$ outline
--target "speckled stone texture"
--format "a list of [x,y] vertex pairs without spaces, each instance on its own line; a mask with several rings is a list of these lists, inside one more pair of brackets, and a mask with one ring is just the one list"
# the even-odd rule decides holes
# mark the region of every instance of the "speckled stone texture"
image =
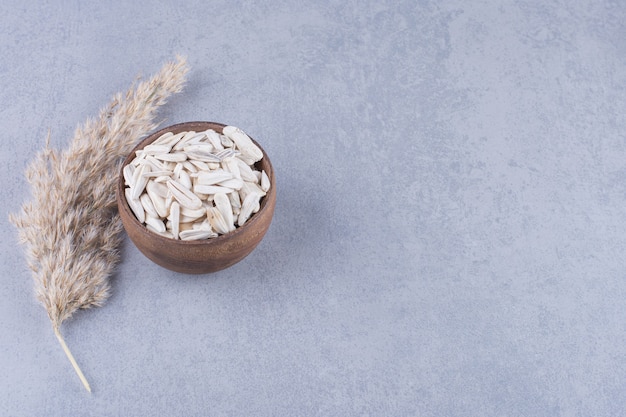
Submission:
[[[2,278],[0,282],[0,416],[618,416],[626,407],[626,3],[606,0],[554,1],[266,1],[107,2],[7,0],[0,14],[0,120],[3,128],[0,176]],[[277,174],[278,199],[274,220],[266,237],[248,258],[227,270],[204,276],[179,275],[152,264],[126,238],[121,266],[112,280],[114,294],[103,308],[81,312],[65,324],[62,332],[95,391],[87,395],[59,346],[44,311],[35,301],[30,274],[8,218],[30,195],[22,172],[51,129],[51,145],[64,148],[77,124],[96,114],[115,92],[125,90],[138,74],[151,75],[177,53],[187,56],[191,69],[187,89],[169,102],[160,115],[167,125],[196,119],[238,125],[259,141],[270,156]]]

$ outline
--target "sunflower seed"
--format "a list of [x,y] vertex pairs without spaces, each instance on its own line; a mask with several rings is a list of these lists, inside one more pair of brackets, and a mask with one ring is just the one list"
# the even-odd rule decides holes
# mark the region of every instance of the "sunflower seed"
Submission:
[[230,159],[224,160],[221,164],[224,170],[229,172],[236,178],[242,178],[241,175],[241,171],[239,165],[238,158],[234,158],[236,159]]
[[184,152],[189,155],[195,153],[193,152],[207,153],[212,154],[212,153],[214,149],[213,145],[210,143],[205,142],[203,143],[189,144],[183,148],[183,152]]
[[144,162],[145,163],[149,163],[152,167],[153,170],[157,171],[161,171],[166,170],[166,166],[163,162],[158,160],[153,156],[152,155],[145,157]]
[[269,190],[270,186],[270,181],[268,176],[264,170],[262,171],[261,172],[261,176],[260,183],[261,189],[265,192],[267,192]]
[[238,225],[242,227],[250,217],[255,207],[258,203],[260,198],[259,194],[255,192],[251,192],[251,193],[247,195],[244,201],[243,201],[240,213],[238,217]]
[[125,195],[129,206],[138,220],[142,223],[145,221],[145,212],[142,205],[139,200],[132,197],[130,188],[125,188]]
[[140,196],[139,200],[143,208],[148,215],[154,217],[161,217],[160,215],[157,211],[149,195],[145,193],[144,193]]
[[188,156],[186,153],[181,152],[177,152],[175,153],[162,153],[154,154],[153,156],[154,158],[162,161],[173,162],[182,162],[186,160],[187,160]]
[[234,178],[233,174],[227,171],[226,171],[220,169],[216,170],[203,172],[199,172],[197,176],[197,183],[204,185],[211,185]]
[[234,161],[236,161],[241,177],[244,181],[257,182],[257,179],[249,165],[248,165],[243,161],[238,158]]
[[172,224],[171,230],[172,236],[173,234],[174,239],[178,239],[179,234],[180,230],[179,228],[180,224],[180,206],[178,202],[173,202],[170,208],[170,214],[169,218]]
[[205,132],[207,136],[209,142],[211,143],[215,150],[219,151],[224,149],[224,147],[220,139],[220,135],[214,130],[210,129]]
[[229,231],[235,230],[235,227],[233,217],[233,212],[231,204],[229,199],[225,193],[216,193],[214,196],[214,201],[215,207],[221,214],[226,224]]
[[166,175],[162,175],[157,177],[153,180],[155,183],[164,184],[170,179],[171,179],[171,177]]
[[171,132],[167,132],[163,134],[152,143],[155,144],[170,144],[168,143],[172,140],[170,138],[174,137],[174,134]]
[[242,201],[250,194],[252,193],[256,193],[260,195],[261,196],[265,196],[266,193],[262,190],[260,186],[255,183],[251,182],[245,181],[242,188],[239,190],[239,194]]
[[244,160],[248,159],[252,164],[262,159],[263,155],[262,151],[252,141],[247,134],[246,134],[239,128],[231,126],[227,126],[223,128],[223,133],[235,143],[241,152]]
[[191,209],[196,209],[202,207],[202,202],[199,197],[190,190],[180,183],[172,179],[171,179],[166,183],[173,196],[181,205]]
[[230,138],[223,134],[221,134],[220,137],[220,141],[224,147],[228,147],[229,148],[234,146],[234,143]]
[[187,132],[180,132],[174,136],[178,137],[176,143],[172,146],[172,151],[181,151],[188,143],[190,139],[194,136],[195,136],[195,132],[191,131]]
[[189,189],[193,188],[192,187],[192,183],[191,179],[189,175],[186,171],[182,170],[178,173],[178,181],[184,186]]
[[153,155],[158,154],[169,153],[171,149],[172,146],[169,146],[165,144],[150,144],[152,145],[147,145],[143,150],[146,155]]
[[154,217],[150,216],[146,216],[145,219],[145,223],[150,226],[155,230],[159,232],[165,232],[166,228],[164,223],[161,219]]
[[203,150],[197,149],[187,152],[186,151],[186,156],[191,160],[196,160],[204,162],[219,162],[222,160],[214,154],[210,152]]
[[182,206],[181,206],[180,210],[180,214],[187,217],[195,220],[200,218],[206,215],[206,207],[205,208],[204,206],[198,209],[190,209],[186,207]]
[[215,154],[216,157],[219,158],[220,162],[228,159],[238,155],[239,153],[236,151],[232,149],[225,149]]
[[215,207],[209,207],[207,210],[207,216],[212,227],[218,234],[224,234],[230,232],[230,227],[224,218],[221,212]]
[[190,163],[197,168],[196,171],[210,171],[211,169],[207,163],[205,162],[193,159],[191,159],[187,162],[191,162]]
[[147,184],[148,180],[147,173],[151,172],[151,165],[143,165],[138,169],[137,168],[133,174],[134,187],[130,187],[132,191],[131,194],[131,198],[135,199],[139,199],[140,196],[143,192]]
[[231,188],[224,187],[217,185],[210,185],[196,184],[193,188],[194,192],[205,194],[210,194],[223,193],[227,194],[233,191],[235,191]]
[[229,201],[230,201],[234,216],[238,216],[240,212],[241,206],[241,201],[238,192],[233,192],[228,194]]
[[194,173],[198,171],[198,168],[190,161],[189,160],[182,162],[182,167],[191,173]]
[[151,201],[159,217],[164,218],[169,214],[169,207],[167,206],[165,201],[166,197],[161,196],[160,192],[157,188],[157,186],[162,186],[162,184],[155,184],[154,182],[150,181],[147,186],[146,189],[147,194]]
[[199,132],[194,135],[190,137],[190,138],[187,142],[188,145],[201,144],[201,143],[206,144],[211,144],[207,140],[206,132]]
[[214,232],[207,230],[200,229],[196,230],[192,229],[190,230],[185,230],[180,232],[179,235],[180,239],[185,241],[194,240],[203,240],[218,236]]
[[123,176],[125,181],[125,185],[131,187],[133,187],[134,184],[133,179],[133,174],[136,169],[136,166],[132,164],[129,164],[124,167],[123,172]]
[[235,190],[239,190],[243,187],[244,181],[240,179],[236,178],[232,178],[232,179],[225,180],[218,183],[217,185]]
[[154,228],[152,225],[146,224],[146,228],[152,232],[156,234],[160,235],[167,238],[173,239],[173,237],[172,233],[166,230],[164,231],[162,231],[159,229]]

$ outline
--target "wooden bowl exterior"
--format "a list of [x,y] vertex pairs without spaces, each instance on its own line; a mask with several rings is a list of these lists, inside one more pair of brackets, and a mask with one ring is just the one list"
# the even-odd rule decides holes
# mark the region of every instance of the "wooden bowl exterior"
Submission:
[[[198,241],[185,241],[170,239],[149,231],[133,214],[126,200],[124,190],[125,186],[122,172],[120,171],[116,195],[119,212],[125,229],[131,240],[144,255],[157,264],[172,271],[190,274],[202,274],[219,271],[231,266],[245,258],[260,242],[269,228],[273,216],[276,200],[276,187],[274,169],[265,151],[252,139],[263,152],[263,159],[256,164],[256,168],[265,171],[269,178],[271,186],[266,196],[262,198],[259,210],[242,226],[229,233],[210,239]],[[164,128],[150,135],[136,146],[124,162],[123,167],[132,161],[136,151],[151,143],[163,134],[171,130],[174,134],[184,131],[202,131],[210,128],[220,133],[225,125],[212,122],[187,122]]]

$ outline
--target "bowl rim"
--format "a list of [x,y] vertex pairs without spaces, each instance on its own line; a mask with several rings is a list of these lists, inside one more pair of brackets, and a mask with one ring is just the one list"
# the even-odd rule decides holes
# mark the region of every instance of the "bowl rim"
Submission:
[[150,144],[163,134],[176,129],[182,129],[179,131],[184,131],[183,127],[193,125],[203,125],[210,129],[216,127],[222,129],[229,125],[221,123],[206,121],[191,121],[178,123],[164,127],[152,133],[145,137],[132,149],[124,160],[120,168],[118,177],[117,188],[118,210],[124,210],[131,222],[136,226],[138,226],[138,230],[149,238],[165,243],[190,247],[205,247],[209,245],[215,246],[236,238],[248,229],[252,228],[257,221],[261,218],[260,213],[266,209],[270,192],[275,194],[275,178],[273,166],[267,154],[263,148],[254,138],[249,137],[261,150],[263,154],[263,159],[269,166],[270,171],[268,175],[271,187],[265,196],[261,199],[259,211],[251,216],[243,226],[239,226],[234,230],[210,239],[196,240],[187,240],[173,239],[160,235],[149,230],[144,224],[139,221],[130,208],[124,192],[125,186],[123,171],[124,167],[134,159],[135,152]]

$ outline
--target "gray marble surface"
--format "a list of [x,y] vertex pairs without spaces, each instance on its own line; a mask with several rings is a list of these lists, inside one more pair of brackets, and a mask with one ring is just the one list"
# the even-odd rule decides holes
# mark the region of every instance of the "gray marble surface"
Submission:
[[[354,1],[278,2],[8,1],[0,14],[0,120],[2,127],[1,200],[0,361],[0,415],[8,416],[616,416],[626,411],[626,5],[616,1]],[[206,277],[175,274],[152,264],[126,239],[121,266],[112,280],[114,293],[103,308],[80,312],[63,325],[65,337],[95,390],[86,394],[57,342],[43,308],[35,300],[31,277],[8,215],[30,196],[22,171],[50,132],[53,147],[66,147],[75,127],[98,112],[116,92],[125,90],[138,74],[151,75],[178,53],[187,56],[191,69],[187,89],[168,103],[159,116],[168,124],[192,120],[216,121],[242,127],[265,147],[277,171],[278,202],[273,224],[260,246],[240,264]]]

